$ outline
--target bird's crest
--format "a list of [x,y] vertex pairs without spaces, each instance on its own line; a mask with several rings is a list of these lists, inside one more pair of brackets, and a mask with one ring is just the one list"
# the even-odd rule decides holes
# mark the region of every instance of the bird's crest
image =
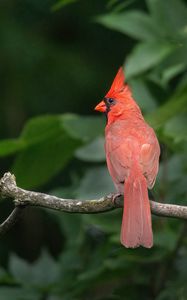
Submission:
[[106,97],[110,98],[115,97],[113,98],[121,96],[125,97],[131,96],[131,92],[129,87],[126,83],[125,85],[125,78],[124,73],[122,67],[120,67],[114,79],[110,89],[107,93],[105,97]]

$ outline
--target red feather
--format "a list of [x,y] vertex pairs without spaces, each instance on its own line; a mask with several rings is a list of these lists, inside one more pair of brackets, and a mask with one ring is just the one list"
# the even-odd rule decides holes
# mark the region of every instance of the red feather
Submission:
[[[99,111],[107,113],[108,120],[105,130],[105,148],[107,164],[109,171],[118,192],[124,195],[124,206],[121,233],[121,243],[127,247],[134,248],[141,245],[148,248],[152,247],[153,241],[150,206],[149,201],[147,187],[152,188],[154,184],[158,170],[160,150],[159,143],[153,130],[144,120],[139,107],[133,98],[129,86],[123,82],[125,79],[122,68],[120,68],[115,78],[109,91],[105,96],[105,100],[100,102],[95,109]],[[114,100],[111,103],[111,98]]]
[[[120,67],[114,79],[110,89],[106,95],[105,97],[110,97],[110,98],[121,95],[125,95],[125,98],[131,96],[131,92],[130,89],[126,83],[125,85],[125,78],[122,67]],[[123,97],[122,99],[124,99]]]
[[152,247],[153,243],[152,227],[151,218],[150,205],[149,201],[146,181],[145,177],[141,173],[141,172],[138,168],[134,167],[131,172],[125,183],[124,188],[124,208],[122,221],[121,234],[121,243],[126,247],[134,248],[141,245],[147,248]]

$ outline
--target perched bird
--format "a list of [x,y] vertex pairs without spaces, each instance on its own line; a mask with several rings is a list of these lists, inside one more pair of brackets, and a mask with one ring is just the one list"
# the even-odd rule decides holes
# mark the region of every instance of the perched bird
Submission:
[[95,110],[105,113],[107,117],[107,123],[105,129],[105,147],[107,166],[118,193],[124,194],[124,205],[121,232],[121,243],[128,248],[135,248],[141,246],[148,248],[152,247],[153,243],[153,238],[150,205],[147,188],[151,189],[154,185],[159,166],[159,161],[160,149],[158,141],[154,131],[145,121],[138,105],[133,98],[130,88],[125,82],[124,74],[121,66],[116,76],[109,91],[100,103],[95,108]]

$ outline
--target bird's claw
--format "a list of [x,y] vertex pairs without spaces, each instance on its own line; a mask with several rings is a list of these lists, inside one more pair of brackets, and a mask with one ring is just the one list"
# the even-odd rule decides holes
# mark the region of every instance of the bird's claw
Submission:
[[109,196],[111,199],[114,206],[117,204],[117,199],[122,196],[121,195],[120,193],[110,193]]

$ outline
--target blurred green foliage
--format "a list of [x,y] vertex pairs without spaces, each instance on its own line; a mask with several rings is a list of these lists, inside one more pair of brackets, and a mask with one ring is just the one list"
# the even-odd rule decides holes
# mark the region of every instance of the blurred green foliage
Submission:
[[[155,129],[162,146],[162,154],[159,174],[152,197],[159,201],[186,205],[187,159],[186,155],[187,143],[187,2],[179,0],[117,1],[51,1],[12,0],[1,3],[0,20],[0,30],[1,50],[0,58],[1,92],[1,126],[0,131],[2,138],[0,142],[1,175],[9,168],[15,173],[19,186],[42,191],[60,196],[87,199],[96,198],[113,191],[114,187],[106,169],[103,146],[104,118],[91,114],[95,105],[107,90],[120,64],[124,61],[126,78],[132,88],[134,96],[144,112],[146,119]],[[143,249],[129,250],[122,247],[119,242],[119,236],[122,211],[117,211],[96,215],[74,215],[43,210],[29,209],[20,223],[5,237],[1,238],[0,261],[0,299],[7,300],[76,300],[132,299],[181,300],[187,298],[186,282],[187,278],[187,227],[184,221],[153,217],[154,239],[154,247],[149,250]],[[1,200],[1,220],[11,208],[11,204]]]

